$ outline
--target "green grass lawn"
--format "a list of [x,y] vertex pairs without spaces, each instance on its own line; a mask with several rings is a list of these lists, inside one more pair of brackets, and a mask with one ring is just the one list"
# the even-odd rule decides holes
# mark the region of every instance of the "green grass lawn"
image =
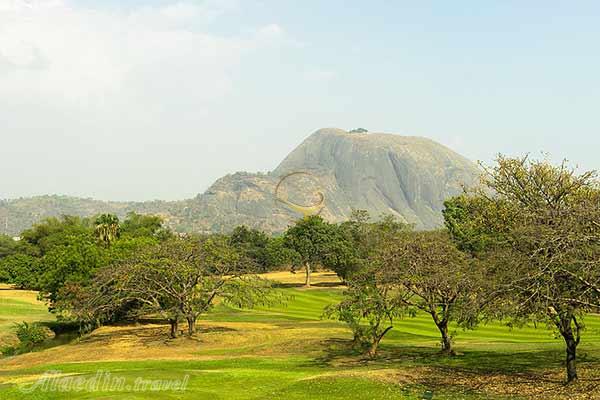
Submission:
[[[333,288],[302,289],[290,287],[282,289],[289,298],[286,304],[249,310],[242,310],[220,306],[201,320],[197,343],[183,338],[173,342],[166,339],[167,328],[159,328],[158,339],[150,345],[139,342],[123,349],[119,360],[98,360],[93,350],[109,349],[117,344],[106,342],[105,336],[93,334],[74,343],[39,352],[0,361],[0,399],[319,399],[421,399],[426,390],[432,391],[435,399],[469,399],[568,398],[569,390],[583,398],[593,398],[600,382],[600,345],[600,318],[591,315],[586,321],[587,328],[580,347],[579,365],[582,382],[572,389],[561,386],[563,354],[562,342],[544,327],[511,329],[499,323],[482,326],[473,331],[456,330],[455,346],[459,354],[455,357],[443,357],[438,352],[439,336],[429,317],[424,314],[400,320],[382,343],[380,356],[375,360],[365,359],[349,347],[350,332],[339,322],[320,319],[323,308],[339,299],[341,290]],[[91,378],[108,372],[121,383],[112,390],[58,392],[37,390],[30,393],[23,391],[47,371],[59,371],[64,376]],[[186,391],[135,392],[136,379],[155,380],[181,380],[187,375],[189,379]],[[32,311],[13,302],[0,300],[0,316],[18,321],[26,317],[48,319],[48,314],[39,310]],[[193,346],[188,359],[179,359],[181,354],[164,359],[179,346]],[[156,346],[156,360],[151,356],[134,359],[137,351],[151,351],[151,346]]]

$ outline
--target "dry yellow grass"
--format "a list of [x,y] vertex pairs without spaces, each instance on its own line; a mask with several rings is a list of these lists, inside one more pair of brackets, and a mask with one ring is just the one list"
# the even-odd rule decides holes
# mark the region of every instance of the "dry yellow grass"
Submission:
[[[262,274],[261,276],[276,282],[287,284],[292,284],[303,285],[305,281],[305,276],[304,271],[299,270],[294,273],[287,271],[279,271]],[[317,287],[324,286],[341,285],[342,283],[338,276],[332,271],[325,270],[311,273],[311,284]]]
[[194,338],[180,337],[176,339],[168,339],[168,326],[153,324],[118,326],[104,326],[85,336],[73,343],[48,349],[43,351],[24,354],[17,357],[6,359],[0,364],[0,371],[4,371],[47,364],[74,362],[151,360],[201,360],[247,356],[284,356],[296,353],[306,355],[307,342],[317,342],[328,339],[333,336],[347,337],[346,329],[324,329],[304,324],[297,327],[287,326],[283,329],[275,324],[243,322],[221,322],[217,323],[204,321],[198,324],[198,333]]
[[1,298],[5,298],[14,299],[30,303],[34,305],[38,305],[42,306],[45,304],[37,299],[38,292],[34,291],[16,289],[11,285],[4,284],[0,284]]

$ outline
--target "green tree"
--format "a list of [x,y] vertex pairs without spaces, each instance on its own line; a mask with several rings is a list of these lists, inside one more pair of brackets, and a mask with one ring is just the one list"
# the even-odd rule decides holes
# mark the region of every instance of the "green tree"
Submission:
[[17,288],[22,289],[39,290],[39,281],[42,270],[41,267],[40,259],[26,254],[13,254],[0,260],[0,277],[3,281],[16,286]]
[[12,237],[6,235],[0,234],[0,259],[9,256],[13,254],[17,251],[17,243],[16,241],[12,239]]
[[327,267],[335,271],[342,280],[346,281],[363,268],[380,248],[392,238],[398,234],[410,231],[412,226],[400,222],[392,215],[381,215],[378,220],[373,222],[367,211],[363,210],[354,210],[348,220],[338,226],[339,235],[333,243],[332,249],[324,260]]
[[275,270],[280,268],[298,264],[297,260],[299,256],[294,250],[285,246],[284,238],[281,236],[270,238],[266,248],[266,252],[268,268],[270,270]]
[[72,237],[69,243],[54,247],[40,259],[41,266],[40,267],[39,283],[40,295],[50,302],[50,308],[54,310],[54,304],[57,300],[59,291],[66,283],[75,282],[85,283],[92,277],[94,272],[99,268],[108,264],[109,260],[107,256],[107,252],[104,248],[97,246],[94,240],[85,236],[83,237]]
[[48,218],[29,229],[22,232],[21,237],[21,241],[18,243],[19,251],[35,256],[43,256],[54,247],[68,244],[75,237],[88,238],[93,239],[93,228],[89,220],[80,218],[75,216],[69,216],[65,215],[60,218]]
[[236,249],[244,254],[248,259],[252,260],[257,269],[257,272],[264,272],[271,271],[284,266],[288,266],[292,265],[297,257],[295,251],[286,247],[284,241],[283,237],[272,237],[259,230],[249,228],[243,225],[235,228],[231,234],[230,238],[230,242]]
[[122,236],[135,237],[153,237],[164,238],[170,236],[168,231],[163,227],[163,219],[157,215],[150,215],[140,214],[133,212],[129,212],[120,226],[120,232]]
[[285,232],[283,239],[284,245],[288,248],[293,250],[297,256],[294,260],[297,267],[303,267],[305,270],[305,286],[310,288],[311,282],[311,273],[320,263],[321,265],[329,254],[331,260],[331,252],[333,247],[340,237],[336,232],[334,226],[325,221],[319,216],[308,216],[299,220]]
[[251,229],[243,225],[235,228],[231,234],[230,239],[230,243],[252,260],[259,271],[264,272],[268,271],[271,267],[270,263],[271,261],[268,250],[270,239],[264,232],[255,229]]
[[371,358],[375,357],[380,344],[385,335],[393,328],[395,320],[401,317],[410,310],[406,306],[406,296],[394,275],[390,273],[390,269],[382,265],[370,265],[353,276],[348,283],[348,288],[344,293],[343,300],[338,304],[329,306],[324,310],[324,315],[329,318],[334,318],[347,323],[353,332],[353,344],[366,351]]
[[448,327],[450,322],[457,322],[465,328],[471,328],[477,323],[480,307],[485,300],[485,281],[484,272],[477,262],[466,253],[459,251],[446,231],[431,231],[429,232],[411,232],[403,234],[383,249],[381,256],[392,269],[391,273],[407,294],[404,298],[406,304],[425,312],[431,316],[441,335],[442,353],[447,354],[454,354],[452,347],[452,339]]

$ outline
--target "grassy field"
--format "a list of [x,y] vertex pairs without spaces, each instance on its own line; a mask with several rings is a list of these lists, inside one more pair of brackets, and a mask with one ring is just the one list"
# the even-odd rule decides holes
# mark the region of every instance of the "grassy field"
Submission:
[[[500,324],[483,326],[474,331],[457,331],[456,342],[457,356],[448,358],[438,354],[438,337],[434,326],[426,314],[400,320],[383,342],[380,355],[376,360],[364,359],[349,347],[350,332],[343,324],[320,319],[323,307],[339,299],[341,289],[331,274],[321,274],[315,278],[316,287],[308,290],[301,287],[302,277],[278,272],[270,277],[282,283],[282,289],[290,298],[286,304],[268,308],[241,310],[220,306],[199,322],[199,334],[194,338],[167,339],[167,326],[155,324],[106,326],[72,343],[0,360],[0,399],[346,399],[422,399],[426,391],[433,392],[433,399],[507,399],[600,398],[600,317],[588,317],[579,356],[580,382],[571,387],[563,387],[563,344],[546,329],[529,327],[511,330]],[[0,293],[1,332],[6,339],[10,334],[11,321],[47,319],[52,317],[29,295],[3,289]],[[187,384],[185,391],[165,390],[151,392],[152,385],[158,385],[163,381],[181,380]],[[93,392],[72,387],[69,393],[58,391],[79,378],[86,378],[85,385],[96,385]],[[49,386],[32,388],[53,370]],[[28,301],[29,307],[20,303]]]

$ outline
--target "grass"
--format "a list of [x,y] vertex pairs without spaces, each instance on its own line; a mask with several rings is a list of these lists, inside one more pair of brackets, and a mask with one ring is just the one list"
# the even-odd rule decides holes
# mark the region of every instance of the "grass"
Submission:
[[[167,339],[167,326],[156,324],[113,326],[104,327],[72,343],[0,360],[0,399],[170,399],[421,399],[426,391],[432,391],[435,399],[600,398],[600,317],[589,316],[579,355],[580,382],[572,387],[562,386],[563,344],[544,328],[527,327],[512,330],[499,323],[483,326],[473,331],[457,331],[455,346],[460,355],[448,358],[438,353],[438,334],[427,315],[422,314],[399,321],[383,342],[379,357],[374,360],[365,359],[349,346],[351,334],[342,323],[320,319],[323,308],[341,298],[341,289],[332,285],[333,277],[321,273],[315,280],[317,287],[306,290],[299,285],[301,277],[288,274],[275,275],[289,301],[285,304],[248,310],[240,310],[221,305],[199,322],[199,334],[194,338]],[[62,383],[79,378],[93,379],[100,372],[104,380],[108,374],[121,383],[112,390],[100,387],[95,392],[79,391],[62,392],[38,390],[29,393],[22,391],[33,386],[47,371],[61,371]],[[0,314],[4,319],[51,318],[34,305],[20,308],[13,294],[4,298],[9,291],[0,291]],[[135,391],[138,380],[180,380],[189,375],[186,391]]]
[[14,336],[14,324],[17,322],[28,321],[26,322],[47,321],[54,320],[54,316],[48,312],[47,306],[42,302],[37,299],[37,292],[22,290],[16,290],[7,285],[0,284],[0,347],[15,343],[16,339]]

